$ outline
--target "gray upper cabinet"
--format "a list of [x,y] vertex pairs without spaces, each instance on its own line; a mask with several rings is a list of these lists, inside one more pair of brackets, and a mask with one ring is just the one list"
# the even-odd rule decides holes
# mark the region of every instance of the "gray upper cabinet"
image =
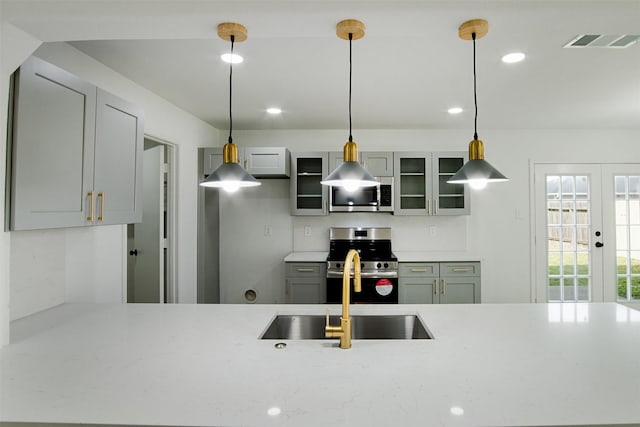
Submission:
[[16,74],[13,98],[14,104],[11,131],[11,145],[10,229],[19,230],[137,222],[141,220],[140,188],[143,136],[142,111],[59,68],[32,56],[25,62]]
[[244,150],[245,167],[250,174],[257,178],[266,177],[289,177],[290,173],[289,150],[283,147],[246,147]]
[[462,165],[467,160],[466,152],[395,152],[394,156],[395,206],[394,214],[399,215],[466,215],[470,213],[470,199],[468,189],[462,184],[450,184],[446,182]]
[[290,193],[291,215],[328,215],[328,187],[321,185],[320,181],[328,175],[328,152],[295,152],[291,154],[291,182]]
[[211,148],[205,148],[203,151],[203,175],[208,176],[219,167],[219,166],[223,164],[223,147],[213,147]]
[[[358,160],[365,169],[374,177],[390,177],[394,176],[394,171],[393,152],[365,152],[358,152],[359,159]],[[333,171],[344,162],[344,155],[342,150],[338,152],[329,152],[329,172]]]
[[394,177],[394,169],[393,152],[361,152],[361,164],[370,174],[376,177]]
[[143,123],[143,113],[142,109],[98,88],[97,97],[95,151],[94,176],[95,208],[95,221],[99,224],[121,224],[141,222],[142,218],[142,159],[144,146]]

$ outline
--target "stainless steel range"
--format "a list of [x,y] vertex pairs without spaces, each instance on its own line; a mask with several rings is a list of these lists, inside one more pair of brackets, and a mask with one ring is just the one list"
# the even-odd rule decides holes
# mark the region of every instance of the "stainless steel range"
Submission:
[[327,260],[327,303],[341,303],[343,267],[345,257],[350,249],[354,249],[358,252],[361,262],[362,292],[356,293],[351,288],[351,302],[356,303],[398,303],[398,261],[391,249],[391,228],[357,228],[353,227],[345,228],[334,227],[330,229],[330,248]]

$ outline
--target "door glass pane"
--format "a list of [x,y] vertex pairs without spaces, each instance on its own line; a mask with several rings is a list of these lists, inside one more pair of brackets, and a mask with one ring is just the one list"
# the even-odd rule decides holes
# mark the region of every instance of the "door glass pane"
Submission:
[[548,275],[548,301],[589,301],[591,277],[589,236],[591,235],[590,202],[591,204],[589,177],[582,175],[556,175],[547,177],[547,221]]
[[614,176],[615,202],[615,217],[617,265],[617,294],[618,300],[626,301],[633,300],[640,300],[640,176]]

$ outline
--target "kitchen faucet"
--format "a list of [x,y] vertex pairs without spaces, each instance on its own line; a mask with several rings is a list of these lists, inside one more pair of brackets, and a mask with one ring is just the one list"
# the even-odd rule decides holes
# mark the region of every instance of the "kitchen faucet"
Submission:
[[354,272],[354,288],[355,292],[361,292],[361,273],[360,256],[356,250],[350,249],[345,259],[343,269],[342,314],[340,318],[340,326],[334,326],[329,324],[329,312],[327,311],[325,331],[325,337],[331,338],[340,337],[340,342],[339,347],[343,349],[351,348],[351,337],[352,333],[350,312],[349,308],[350,304],[350,273],[353,264]]

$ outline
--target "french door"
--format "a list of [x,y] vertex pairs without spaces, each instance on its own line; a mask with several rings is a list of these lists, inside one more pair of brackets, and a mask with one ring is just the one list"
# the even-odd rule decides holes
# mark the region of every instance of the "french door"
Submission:
[[535,299],[539,302],[571,302],[640,300],[640,164],[536,164],[534,168],[535,240]]

